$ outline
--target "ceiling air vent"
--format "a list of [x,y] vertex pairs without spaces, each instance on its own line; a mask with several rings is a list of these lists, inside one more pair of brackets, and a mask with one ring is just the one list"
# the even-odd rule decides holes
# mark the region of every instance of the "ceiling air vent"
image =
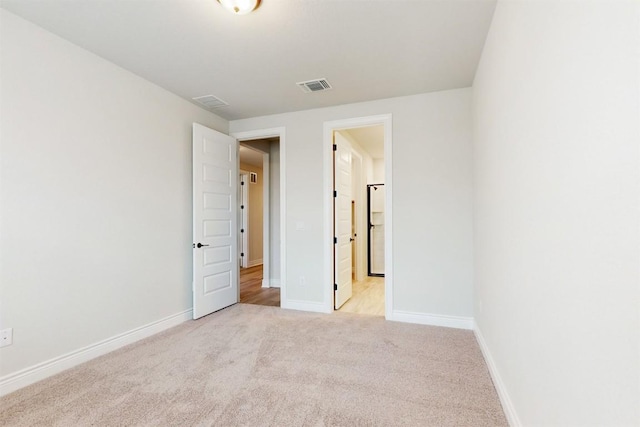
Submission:
[[197,102],[209,109],[213,109],[230,105],[222,100],[212,95],[205,95],[207,96],[196,97],[191,99]]
[[318,79],[314,80],[307,81],[295,83],[306,93],[323,91],[327,90],[332,89],[331,85],[329,83],[326,79]]

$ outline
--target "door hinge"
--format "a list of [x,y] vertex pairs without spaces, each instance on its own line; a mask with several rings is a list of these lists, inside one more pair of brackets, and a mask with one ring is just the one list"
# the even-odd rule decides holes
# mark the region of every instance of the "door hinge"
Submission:
[[334,283],[334,291],[337,291],[338,289],[338,285]]
[[243,209],[244,209],[244,205],[241,205],[240,208]]
[[240,232],[243,233],[244,233],[244,229],[241,229]]
[[244,253],[240,253],[240,256],[243,257],[244,257]]
[[333,151],[337,151],[337,144],[333,144]]
[[335,199],[337,196],[337,192],[335,189],[333,193],[334,197]]
[[338,240],[337,237],[334,237],[334,244],[337,244]]
[[241,181],[240,184],[242,186],[245,184],[244,181]]

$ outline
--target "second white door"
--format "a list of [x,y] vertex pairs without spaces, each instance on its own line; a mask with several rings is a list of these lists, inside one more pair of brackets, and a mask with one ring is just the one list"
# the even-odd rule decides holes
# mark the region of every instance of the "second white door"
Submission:
[[350,143],[336,131],[334,141],[334,243],[334,308],[339,309],[352,295],[352,210],[352,175],[352,156]]

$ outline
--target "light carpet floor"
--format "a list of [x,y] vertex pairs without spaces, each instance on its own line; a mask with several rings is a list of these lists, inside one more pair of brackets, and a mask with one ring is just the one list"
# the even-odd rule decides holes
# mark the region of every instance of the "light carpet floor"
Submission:
[[238,304],[199,320],[186,322],[169,330],[101,357],[1,398],[0,425],[9,426],[404,426],[507,426],[506,420],[481,353],[471,331],[389,322],[382,318],[348,313],[320,314],[291,311],[273,307]]

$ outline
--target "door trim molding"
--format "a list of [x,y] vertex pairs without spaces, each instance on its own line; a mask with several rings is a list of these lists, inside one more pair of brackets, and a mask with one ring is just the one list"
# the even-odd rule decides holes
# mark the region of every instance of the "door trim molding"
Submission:
[[379,115],[329,121],[323,122],[323,155],[324,207],[323,211],[324,243],[323,253],[324,271],[323,283],[325,284],[323,305],[325,312],[333,312],[333,203],[333,194],[332,137],[334,131],[376,125],[384,125],[384,154],[385,176],[385,312],[385,318],[391,320],[393,311],[393,264],[392,257],[393,253],[392,232],[393,226],[392,213],[392,114]]
[[[280,181],[279,186],[280,192],[279,199],[280,217],[279,221],[280,229],[280,279],[271,279],[269,266],[272,256],[271,256],[269,228],[270,220],[268,213],[265,213],[263,230],[265,230],[264,239],[266,242],[263,247],[269,250],[263,251],[263,288],[267,283],[269,287],[280,287],[280,293],[281,307],[285,307],[288,300],[286,292],[286,178],[286,143],[285,141],[286,127],[271,128],[237,132],[231,132],[230,135],[240,142],[250,140],[277,137],[279,138],[279,177]],[[268,173],[269,170],[267,165],[266,173],[263,166],[263,174]],[[266,203],[270,203],[267,199]]]

